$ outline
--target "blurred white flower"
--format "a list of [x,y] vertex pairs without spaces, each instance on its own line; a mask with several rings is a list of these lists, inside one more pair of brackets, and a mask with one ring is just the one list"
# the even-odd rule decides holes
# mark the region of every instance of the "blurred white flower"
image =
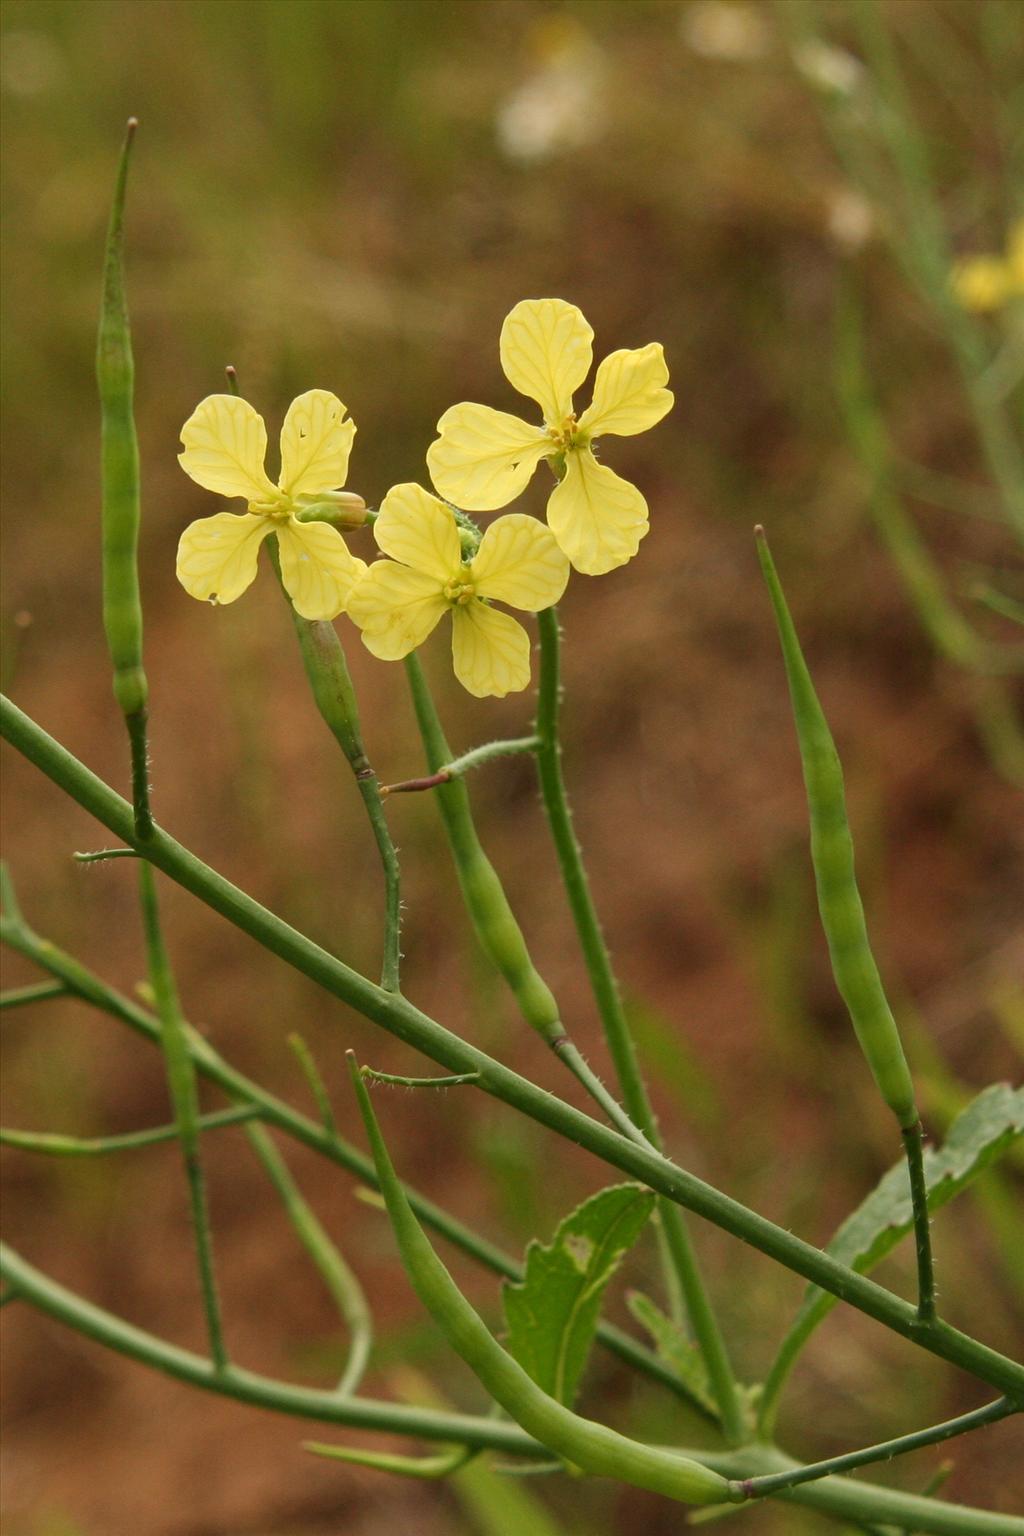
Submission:
[[764,57],[770,49],[771,33],[764,16],[751,5],[740,3],[736,0],[697,0],[683,9],[680,22],[681,37],[692,51],[705,57],[734,61],[752,61]]
[[814,38],[800,44],[793,50],[793,59],[799,72],[813,85],[822,91],[848,97],[856,92],[864,78],[865,72],[863,64],[852,53]]
[[840,248],[851,254],[860,250],[870,239],[875,227],[875,216],[870,203],[859,192],[848,186],[835,189],[828,199],[826,220],[828,232]]
[[496,132],[500,147],[512,159],[526,162],[543,160],[591,143],[602,130],[604,119],[599,107],[606,70],[601,49],[578,23],[565,15],[546,18],[532,27],[526,41],[538,62],[526,80],[506,97],[496,113]]

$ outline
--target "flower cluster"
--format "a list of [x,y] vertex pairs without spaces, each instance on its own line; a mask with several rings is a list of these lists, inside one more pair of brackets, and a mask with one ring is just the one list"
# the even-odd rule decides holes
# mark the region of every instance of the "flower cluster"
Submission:
[[[248,403],[233,395],[213,395],[202,401],[182,430],[181,466],[203,488],[247,501],[246,513],[222,513],[193,522],[180,537],[178,578],[192,597],[224,604],[236,600],[254,580],[260,544],[269,533],[276,534],[282,581],[299,615],[324,621],[347,611],[374,656],[397,660],[418,647],[450,610],[454,668],[461,683],[476,696],[499,696],[526,688],[530,677],[530,638],[517,620],[491,605],[496,602],[534,613],[559,601],[572,568],[589,576],[605,573],[631,560],[648,528],[648,506],[640,491],[596,458],[593,444],[604,435],[634,435],[658,423],[673,405],[661,344],[611,353],[596,370],[592,403],[577,416],[573,398],[591,368],[593,331],[578,308],[561,300],[544,298],[518,303],[502,326],[499,353],[506,379],[541,408],[541,426],[484,405],[463,402],[444,412],[426,462],[436,495],[415,484],[398,484],[387,493],[374,520],[374,537],[384,557],[369,566],[353,556],[328,516],[344,485],[355,427],[336,395],[313,389],[292,402],[281,433],[281,472],[276,486],[264,470],[268,436],[262,419]],[[523,491],[542,460],[550,466],[556,481],[547,502],[547,523],[518,512],[498,517],[480,537],[467,519],[463,526],[449,502],[470,513],[503,509]]]

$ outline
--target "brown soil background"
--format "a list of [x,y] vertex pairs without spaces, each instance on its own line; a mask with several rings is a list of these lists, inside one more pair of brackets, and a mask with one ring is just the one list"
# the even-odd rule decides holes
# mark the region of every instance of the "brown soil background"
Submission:
[[[178,427],[231,360],[274,436],[288,400],[313,384],[338,390],[359,426],[350,483],[375,505],[391,483],[420,477],[437,415],[460,398],[519,409],[496,364],[499,323],[519,297],[554,292],[579,304],[597,330],[596,353],[663,339],[678,404],[655,434],[609,443],[606,459],[644,487],[653,527],[635,562],[603,580],[575,579],[566,600],[566,768],[593,883],[671,1150],[688,1168],[821,1244],[899,1151],[835,996],[814,909],[800,774],[780,660],[749,530],[765,521],[845,767],[864,890],[882,968],[905,1017],[930,1130],[942,1132],[952,1098],[1016,1071],[1011,1021],[1023,973],[1020,801],[978,744],[971,681],[935,657],[871,524],[831,387],[833,317],[840,285],[854,279],[864,298],[875,378],[900,455],[989,495],[959,388],[931,319],[905,287],[879,235],[896,206],[873,209],[873,231],[856,252],[836,242],[835,209],[848,190],[768,6],[727,8],[764,32],[752,58],[717,59],[695,49],[694,4],[273,0],[92,0],[88,6],[7,0],[6,30],[5,569],[7,684],[18,701],[97,772],[124,789],[126,752],[111,696],[100,621],[93,329],[109,182],[123,118],[141,117],[129,219],[129,267],[146,497],[142,550],[155,803],[162,823],[213,865],[368,974],[379,964],[379,873],[347,772],[307,698],[289,623],[267,571],[237,606],[213,612],[187,599],[174,581],[173,548],[185,522],[216,507],[176,466]],[[307,1426],[186,1392],[13,1305],[4,1311],[8,1536],[491,1536],[465,1489],[401,1483],[303,1455]],[[162,1336],[202,1347],[184,1192],[173,1147],[75,1166],[5,1156],[7,1235],[34,1263]],[[958,246],[997,250],[1007,219],[1009,93],[1024,54],[1016,5],[909,2],[888,7]],[[334,1088],[339,1122],[361,1144],[341,1069],[343,1047],[390,1071],[424,1064],[167,885],[165,919],[186,1011],[230,1058],[300,1104],[306,1095],[284,1037],[301,1029]],[[395,1158],[422,1189],[514,1251],[606,1180],[592,1160],[472,1094],[439,1098],[378,1091]],[[342,1356],[336,1320],[238,1131],[207,1143],[218,1262],[231,1350],[245,1365],[327,1385]],[[29,921],[127,991],[144,968],[129,865],[73,866],[104,834],[12,753],[5,774],[6,850]],[[4,1123],[98,1135],[167,1119],[158,1053],[75,1003],[58,1002],[5,1015]],[[410,796],[390,812],[405,872],[405,990],[421,1006],[531,1076],[580,1103],[476,957],[432,805]],[[981,1403],[978,1387],[852,1313],[834,1312],[797,1373],[782,1419],[786,1443],[809,1457],[833,1454]],[[481,832],[571,1028],[602,1072],[607,1064],[528,764],[510,760],[472,780]],[[434,1335],[397,1264],[386,1222],[354,1198],[354,1182],[288,1146],[289,1163],[374,1299],[380,1345],[366,1391],[401,1395],[403,1357],[460,1407],[482,1411],[480,1390]],[[595,137],[524,165],[500,150],[494,120],[570,26],[600,60]],[[1020,1312],[984,1206],[970,1195],[942,1214],[935,1234],[944,1314],[1004,1351],[1020,1346]],[[702,1261],[744,1377],[765,1371],[802,1286],[719,1231],[694,1223]],[[558,1479],[526,1485],[561,1533],[680,1530],[683,1512],[642,1494]],[[341,620],[374,761],[386,780],[421,767],[401,669],[374,662]],[[908,507],[957,591],[979,570],[1014,565],[1004,526],[910,499]],[[588,1410],[649,1435],[686,1441],[697,1431],[665,1398],[596,1355],[586,1385]],[[1023,1501],[1011,1424],[957,1446],[949,1496],[1009,1510]],[[458,692],[438,638],[425,656],[455,748],[528,728],[532,697],[479,703]],[[836,1529],[810,1514],[768,1508],[742,1517],[769,1536]],[[454,1270],[489,1318],[497,1318],[497,1283],[456,1256]],[[927,1452],[879,1476],[918,1489],[942,1457]],[[649,1245],[628,1264],[627,1284],[658,1287]],[[900,1251],[879,1275],[909,1295],[911,1255]],[[815,17],[843,41],[848,9],[821,3]],[[11,958],[4,985],[33,979]]]

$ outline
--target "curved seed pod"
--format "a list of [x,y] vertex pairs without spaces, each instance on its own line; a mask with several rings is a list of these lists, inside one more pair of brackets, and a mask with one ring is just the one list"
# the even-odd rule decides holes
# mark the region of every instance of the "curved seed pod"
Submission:
[[879,1090],[905,1131],[918,1125],[918,1117],[912,1081],[895,1020],[890,1010],[871,948],[855,874],[853,845],[847,818],[842,769],[835,745],[806,664],[762,527],[755,529],[759,558],[776,616],[799,742],[811,824],[811,848],[820,910],[836,984],[847,1006],[857,1036]]
[[137,122],[133,117],[128,124],[119,164],[106,248],[103,291],[96,358],[96,369],[101,407],[102,533],[103,554],[103,621],[114,672],[114,693],[128,726],[132,755],[133,802],[138,836],[147,838],[152,830],[147,775],[146,714],[148,687],[142,660],[142,613],[137,570],[137,550],[140,513],[139,458],[133,411],[134,368],[123,272],[123,217],[129,158]]
[[350,1051],[349,1065],[378,1176],[404,1264],[418,1295],[447,1339],[495,1399],[518,1424],[570,1464],[592,1475],[611,1477],[691,1504],[714,1504],[742,1498],[723,1477],[691,1459],[668,1450],[647,1446],[576,1414],[546,1394],[494,1338],[434,1252],[405,1198],[386,1148],[360,1071]]

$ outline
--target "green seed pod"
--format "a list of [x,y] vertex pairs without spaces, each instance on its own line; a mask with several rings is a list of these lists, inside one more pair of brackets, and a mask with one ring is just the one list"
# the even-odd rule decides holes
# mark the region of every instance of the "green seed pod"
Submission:
[[[467,787],[461,778],[437,785],[436,791],[465,904],[482,948],[509,985],[527,1022],[551,1045],[565,1037],[556,1000],[534,966],[521,929],[511,909],[500,880],[479,841],[472,816]],[[432,774],[437,772],[453,758],[415,653],[405,663],[417,719]]]
[[139,458],[133,411],[134,369],[123,271],[123,218],[129,158],[137,120],[130,118],[119,163],[106,249],[103,291],[96,360],[101,410],[103,621],[112,663],[114,694],[125,717],[131,738],[136,829],[141,837],[153,830],[148,801],[146,750],[146,711],[148,688],[142,657],[142,614],[137,567],[137,550],[140,513]]
[[786,669],[803,768],[811,826],[811,849],[820,910],[836,984],[847,1006],[857,1037],[881,1094],[905,1130],[917,1125],[918,1117],[912,1081],[897,1027],[871,950],[855,873],[853,845],[847,818],[842,769],[836,748],[806,665],[764,533],[760,527],[756,531],[759,558],[774,609]]
[[687,1457],[637,1442],[601,1424],[579,1416],[545,1393],[501,1346],[460,1291],[433,1250],[404,1195],[382,1137],[363,1078],[350,1052],[349,1064],[361,1112],[370,1141],[379,1183],[407,1272],[418,1295],[453,1348],[464,1359],[497,1403],[523,1428],[572,1466],[592,1475],[615,1478],[686,1503],[702,1505],[736,1501],[740,1496],[725,1478]]

